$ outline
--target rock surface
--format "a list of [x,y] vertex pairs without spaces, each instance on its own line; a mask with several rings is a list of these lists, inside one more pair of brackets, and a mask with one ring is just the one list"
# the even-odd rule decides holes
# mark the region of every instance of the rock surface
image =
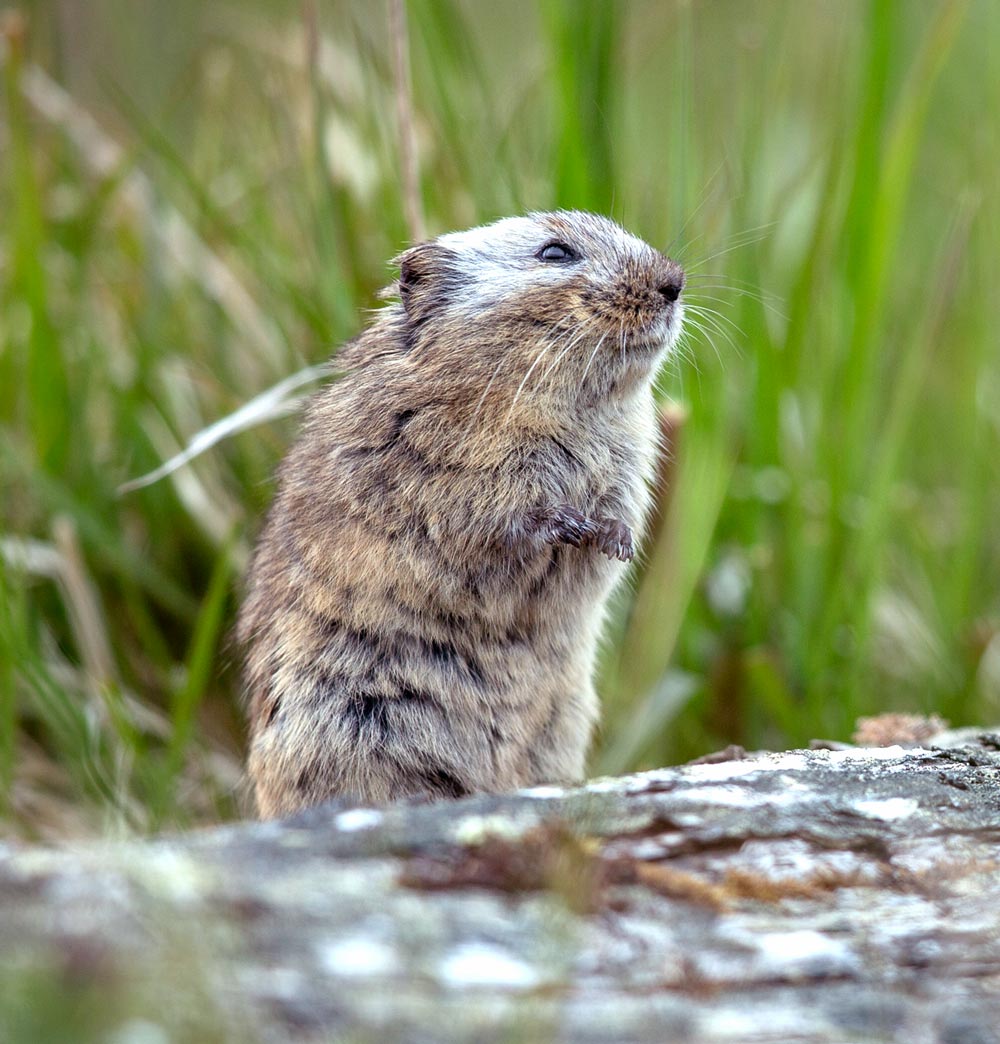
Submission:
[[282,823],[240,824],[180,837],[56,848],[0,847],[0,1040],[107,1040],[132,1044],[185,1040],[406,1042],[697,1042],[707,1044],[896,1041],[912,1044],[988,1044],[1000,1041],[1000,735],[964,731],[950,748],[857,748],[754,755],[593,782],[574,791],[549,788],[440,805],[399,805],[378,809],[326,806]]

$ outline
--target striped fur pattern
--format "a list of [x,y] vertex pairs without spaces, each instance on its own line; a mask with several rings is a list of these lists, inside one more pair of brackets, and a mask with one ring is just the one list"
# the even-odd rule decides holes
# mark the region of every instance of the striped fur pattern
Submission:
[[341,375],[312,400],[301,436],[280,469],[278,491],[252,561],[238,632],[246,650],[245,682],[250,722],[249,771],[262,817],[286,814],[337,795],[376,803],[414,794],[437,798],[581,779],[597,709],[592,675],[605,602],[631,559],[647,510],[655,447],[652,378],[681,328],[683,272],[677,265],[606,218],[580,212],[554,212],[512,218],[415,246],[400,256],[396,297],[334,361]]

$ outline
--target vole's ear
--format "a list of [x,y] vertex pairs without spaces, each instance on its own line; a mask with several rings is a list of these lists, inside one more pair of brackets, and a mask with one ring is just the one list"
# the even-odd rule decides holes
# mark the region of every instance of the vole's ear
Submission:
[[418,244],[408,249],[393,259],[393,263],[399,266],[398,292],[407,315],[412,319],[422,318],[429,309],[441,304],[445,298],[453,271],[451,263],[453,256],[449,250],[434,241]]

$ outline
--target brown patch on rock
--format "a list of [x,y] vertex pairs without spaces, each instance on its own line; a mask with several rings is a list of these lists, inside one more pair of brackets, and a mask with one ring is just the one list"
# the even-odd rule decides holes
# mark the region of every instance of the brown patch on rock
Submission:
[[876,716],[860,717],[857,721],[852,739],[860,746],[882,747],[898,744],[910,744],[919,745],[948,728],[949,722],[935,714],[929,716],[895,713],[887,713]]

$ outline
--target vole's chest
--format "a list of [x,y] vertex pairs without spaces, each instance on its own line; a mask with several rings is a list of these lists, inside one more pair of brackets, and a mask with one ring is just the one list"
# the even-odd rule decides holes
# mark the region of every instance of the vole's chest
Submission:
[[535,455],[536,477],[539,500],[552,506],[566,504],[592,517],[613,514],[631,526],[639,520],[635,513],[641,510],[644,463],[643,449],[632,439],[617,432],[600,430],[572,439],[552,437]]

